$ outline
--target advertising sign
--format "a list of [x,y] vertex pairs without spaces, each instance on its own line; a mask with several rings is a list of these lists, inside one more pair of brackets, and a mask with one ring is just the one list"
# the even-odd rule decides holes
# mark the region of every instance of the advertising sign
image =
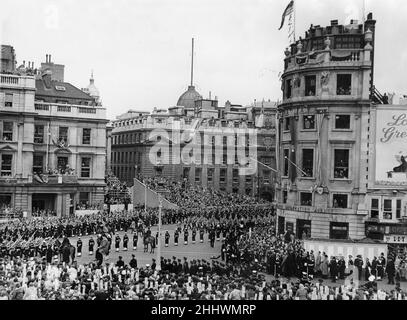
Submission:
[[384,237],[384,241],[387,243],[394,244],[407,244],[407,236],[405,235],[385,235]]
[[378,109],[376,119],[377,119],[376,134],[376,169],[375,176],[376,184],[392,186],[407,186],[407,111],[400,109],[389,109]]

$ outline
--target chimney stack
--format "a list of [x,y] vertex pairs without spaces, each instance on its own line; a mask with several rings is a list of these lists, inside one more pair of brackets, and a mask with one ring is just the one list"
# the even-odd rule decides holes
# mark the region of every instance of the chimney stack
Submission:
[[51,61],[51,53],[49,56],[49,63],[53,63]]

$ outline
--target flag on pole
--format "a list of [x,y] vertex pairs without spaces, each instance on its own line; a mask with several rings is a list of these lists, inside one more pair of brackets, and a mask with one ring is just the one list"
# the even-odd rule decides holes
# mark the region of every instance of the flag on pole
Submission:
[[286,17],[292,15],[294,11],[294,0],[291,0],[284,12],[282,16],[281,26],[280,26],[279,30],[281,30],[284,25],[285,19]]

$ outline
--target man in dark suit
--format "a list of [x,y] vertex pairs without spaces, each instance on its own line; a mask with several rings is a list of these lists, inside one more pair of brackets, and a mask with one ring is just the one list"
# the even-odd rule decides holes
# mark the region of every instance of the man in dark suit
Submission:
[[129,263],[129,266],[134,269],[138,268],[137,267],[137,261],[134,254],[132,254],[132,258]]
[[388,278],[388,284],[392,285],[396,284],[394,282],[395,273],[396,271],[394,261],[392,258],[389,258],[386,267],[386,271]]

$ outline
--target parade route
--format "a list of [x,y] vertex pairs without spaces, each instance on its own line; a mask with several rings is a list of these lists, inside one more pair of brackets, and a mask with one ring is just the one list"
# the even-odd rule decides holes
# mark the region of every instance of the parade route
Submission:
[[[193,244],[191,235],[189,235],[189,240],[187,245],[184,245],[183,233],[180,236],[178,246],[174,246],[174,232],[176,228],[176,225],[166,225],[162,228],[161,251],[161,255],[166,259],[170,259],[174,256],[178,259],[182,259],[185,257],[190,261],[194,259],[197,260],[197,259],[210,261],[213,256],[219,257],[220,253],[221,241],[215,241],[214,248],[211,248],[207,232],[204,236],[204,242],[200,243],[198,233],[195,244]],[[127,234],[129,239],[127,252],[123,250],[123,237],[125,233],[124,231],[119,231],[118,233],[121,239],[120,250],[118,253],[115,249],[114,236],[109,256],[109,260],[103,262],[117,262],[119,256],[122,256],[125,263],[129,262],[134,254],[138,262],[138,266],[143,267],[147,264],[151,265],[153,257],[155,260],[157,256],[157,246],[155,249],[155,253],[144,253],[143,248],[142,237],[139,235],[137,250],[133,250],[133,235],[130,230]],[[97,235],[90,235],[80,237],[83,243],[82,252],[82,256],[80,257],[76,256],[76,261],[81,264],[86,264],[95,260],[95,252],[93,255],[89,255],[88,246],[88,241],[92,236],[96,243]],[[165,248],[164,235],[167,230],[169,231],[171,237],[168,247]],[[78,237],[71,237],[69,239],[72,245],[76,246]],[[151,227],[152,234],[154,237],[157,231],[157,226]],[[97,247],[95,243],[95,251]]]

